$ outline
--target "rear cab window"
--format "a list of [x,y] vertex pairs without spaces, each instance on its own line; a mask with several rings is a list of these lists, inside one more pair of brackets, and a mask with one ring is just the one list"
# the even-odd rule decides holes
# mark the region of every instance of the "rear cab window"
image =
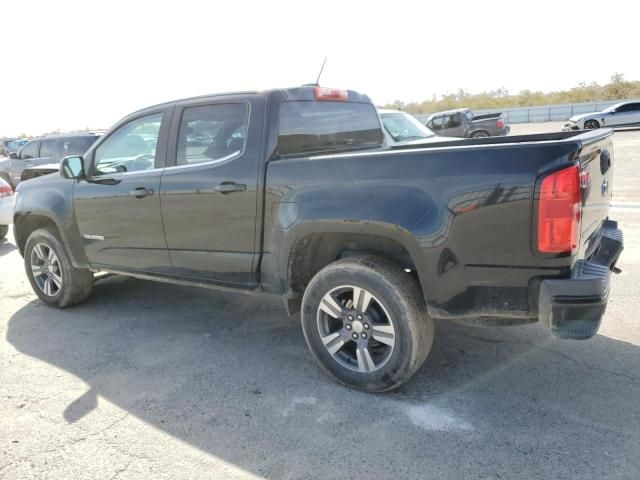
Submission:
[[280,107],[279,130],[277,153],[282,156],[305,155],[335,152],[356,149],[380,147],[383,142],[383,135],[379,118],[374,106],[369,103],[318,101],[297,100],[283,102]]

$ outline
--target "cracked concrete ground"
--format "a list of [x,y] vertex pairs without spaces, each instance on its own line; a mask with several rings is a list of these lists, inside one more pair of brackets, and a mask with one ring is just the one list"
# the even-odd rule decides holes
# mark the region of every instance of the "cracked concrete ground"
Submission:
[[[622,207],[612,212],[625,230],[626,248],[620,263],[623,273],[614,277],[609,305],[600,333],[588,342],[556,341],[539,325],[505,328],[474,328],[439,322],[432,353],[414,379],[395,394],[369,395],[339,387],[321,373],[306,350],[297,318],[287,318],[279,299],[238,295],[152,283],[115,276],[98,281],[91,299],[76,308],[58,311],[42,306],[30,289],[12,237],[0,245],[0,479],[271,478],[377,478],[636,479],[640,472],[640,335],[638,299],[640,280],[640,209]],[[640,132],[616,134],[616,189],[624,192],[623,201],[640,202],[640,195],[633,171],[640,162]]]

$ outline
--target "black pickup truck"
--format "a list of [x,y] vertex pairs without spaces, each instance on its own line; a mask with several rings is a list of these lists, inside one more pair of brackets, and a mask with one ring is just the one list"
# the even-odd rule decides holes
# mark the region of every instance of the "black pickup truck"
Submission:
[[623,246],[622,233],[608,215],[613,176],[612,131],[605,130],[436,142],[419,146],[385,146],[378,115],[368,97],[355,92],[309,86],[299,88],[206,96],[171,102],[136,112],[119,122],[83,155],[63,158],[59,174],[36,178],[18,186],[15,210],[15,236],[33,289],[44,303],[63,308],[85,300],[91,292],[94,273],[101,271],[178,284],[281,295],[291,315],[301,309],[301,323],[308,346],[318,363],[336,380],[365,391],[388,391],[407,381],[426,359],[432,345],[435,318],[485,325],[543,323],[557,337],[583,339],[596,334],[608,300],[610,277]]

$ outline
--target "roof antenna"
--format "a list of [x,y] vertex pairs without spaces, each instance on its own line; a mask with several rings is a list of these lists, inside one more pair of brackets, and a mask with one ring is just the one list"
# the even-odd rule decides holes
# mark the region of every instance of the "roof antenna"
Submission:
[[321,67],[320,71],[317,77],[316,81],[314,85],[317,86],[319,86],[319,81],[321,76],[323,72],[323,70],[327,60],[327,57],[325,56],[324,60]]

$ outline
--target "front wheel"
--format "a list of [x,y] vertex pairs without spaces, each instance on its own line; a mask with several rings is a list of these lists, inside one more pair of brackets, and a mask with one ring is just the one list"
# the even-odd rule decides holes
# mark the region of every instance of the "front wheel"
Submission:
[[315,359],[324,370],[337,381],[353,388],[370,392],[380,392],[395,389],[407,381],[423,363],[431,348],[434,330],[433,321],[428,317],[422,293],[415,279],[394,263],[374,256],[359,256],[342,259],[327,266],[315,275],[306,288],[303,298],[301,321],[306,342]]
[[31,233],[25,244],[24,259],[27,276],[34,291],[42,301],[49,305],[59,308],[64,308],[82,302],[90,295],[93,284],[93,275],[89,270],[74,268],[58,236],[51,229],[41,228]]
[[9,228],[8,225],[0,225],[0,239],[4,239],[7,236]]
[[584,128],[587,129],[598,129],[600,126],[597,120],[587,120],[586,122],[585,120]]

